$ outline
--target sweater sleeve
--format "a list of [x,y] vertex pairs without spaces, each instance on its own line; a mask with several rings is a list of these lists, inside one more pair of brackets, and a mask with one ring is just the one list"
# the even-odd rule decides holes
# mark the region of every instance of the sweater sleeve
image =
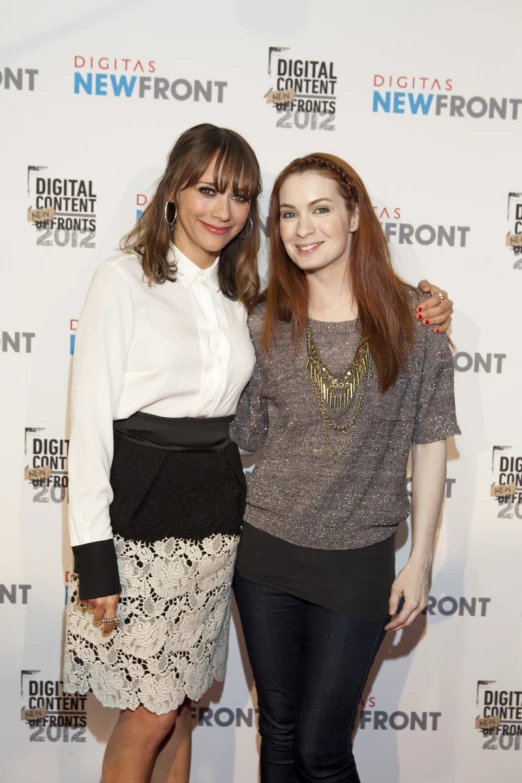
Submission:
[[435,334],[431,329],[425,332],[425,347],[423,368],[413,436],[413,444],[424,444],[446,439],[450,436],[460,434],[456,416],[454,386],[454,362],[448,339],[446,335]]
[[134,316],[131,289],[125,274],[110,262],[101,265],[95,273],[79,320],[74,353],[71,410],[71,431],[69,457],[70,496],[69,515],[70,538],[75,558],[75,570],[79,577],[80,595],[83,600],[119,593],[121,589],[110,521],[109,510],[113,495],[110,483],[110,472],[113,455],[113,424],[122,390],[127,355],[132,337]]

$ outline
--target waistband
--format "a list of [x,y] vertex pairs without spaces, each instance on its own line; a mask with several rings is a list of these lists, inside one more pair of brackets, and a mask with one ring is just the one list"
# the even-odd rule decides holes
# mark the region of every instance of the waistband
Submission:
[[199,452],[218,451],[224,448],[230,443],[229,432],[229,426],[234,416],[210,418],[171,418],[158,416],[139,411],[128,418],[113,421],[114,432],[128,440],[142,445],[171,451],[188,452]]

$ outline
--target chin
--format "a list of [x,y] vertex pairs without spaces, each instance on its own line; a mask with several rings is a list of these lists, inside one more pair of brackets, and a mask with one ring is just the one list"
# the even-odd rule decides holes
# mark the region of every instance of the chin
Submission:
[[230,242],[234,239],[235,235],[233,234],[226,234],[223,236],[216,236],[203,229],[203,233],[200,237],[202,247],[206,248],[209,252],[218,253]]
[[225,246],[231,240],[227,237],[221,237],[209,235],[205,231],[205,234],[198,239],[200,239],[199,243],[201,247],[205,248],[208,252],[219,253]]
[[298,260],[294,260],[294,262],[302,271],[309,272],[313,272],[318,271],[329,265],[329,262],[310,258],[306,259],[300,258]]

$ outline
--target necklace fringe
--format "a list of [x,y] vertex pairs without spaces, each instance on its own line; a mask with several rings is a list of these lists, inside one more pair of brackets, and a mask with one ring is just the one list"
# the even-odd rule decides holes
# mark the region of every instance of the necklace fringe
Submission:
[[[310,321],[307,323],[307,349],[308,355],[306,369],[310,376],[316,401],[322,416],[325,441],[328,450],[333,456],[337,456],[344,449],[348,442],[352,427],[361,409],[364,398],[371,367],[371,355],[367,343],[363,343],[358,347],[354,359],[342,375],[334,375],[322,361],[319,350],[313,338]],[[343,441],[339,449],[333,450],[329,441],[328,433],[329,429],[344,433]],[[345,416],[351,407],[351,416],[345,424],[336,423]]]

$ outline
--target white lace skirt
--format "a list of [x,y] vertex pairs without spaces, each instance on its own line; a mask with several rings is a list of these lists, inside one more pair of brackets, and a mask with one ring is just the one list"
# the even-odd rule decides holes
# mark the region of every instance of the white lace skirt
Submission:
[[159,715],[177,708],[186,697],[197,701],[214,682],[224,678],[227,662],[233,574],[238,539],[236,535],[214,534],[195,542],[177,538],[167,538],[151,543],[136,542],[115,536],[122,591],[118,609],[119,625],[109,637],[104,640],[100,629],[92,626],[92,615],[78,610],[75,591],[69,599],[64,667],[64,692],[84,694],[91,690],[104,706],[135,710],[140,705]]

